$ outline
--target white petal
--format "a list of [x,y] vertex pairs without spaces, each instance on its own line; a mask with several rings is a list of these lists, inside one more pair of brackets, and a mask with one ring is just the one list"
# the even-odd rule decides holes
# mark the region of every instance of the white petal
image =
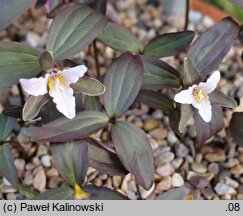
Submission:
[[80,77],[83,77],[87,70],[87,67],[84,65],[80,65],[75,67],[69,68],[67,68],[62,71],[59,71],[59,74],[63,77],[65,81],[68,85],[72,83],[74,83],[78,81]]
[[[53,98],[54,103],[56,103],[56,106],[59,111],[64,114],[67,118],[71,119],[75,117],[76,112],[75,111],[75,98],[73,95],[73,90],[71,87],[67,86],[63,86],[62,83],[59,83],[59,88],[54,82],[52,92],[49,92],[50,96],[54,97]],[[60,90],[61,87],[62,90]]]
[[49,75],[47,73],[45,77],[44,77],[28,79],[20,79],[20,82],[24,90],[29,94],[35,96],[43,95],[47,93],[47,84]]
[[187,90],[183,90],[176,94],[174,98],[175,101],[182,104],[192,104],[193,102],[193,97],[192,92],[193,88],[191,87],[190,86]]
[[199,87],[201,87],[205,90],[207,94],[211,93],[217,86],[220,80],[220,73],[219,71],[215,71],[208,79],[206,82],[201,82],[199,85]]
[[211,104],[209,100],[208,99],[204,99],[200,101],[200,104],[199,104],[194,100],[195,101],[191,104],[196,108],[197,108],[200,115],[205,122],[209,122],[211,121],[212,113]]

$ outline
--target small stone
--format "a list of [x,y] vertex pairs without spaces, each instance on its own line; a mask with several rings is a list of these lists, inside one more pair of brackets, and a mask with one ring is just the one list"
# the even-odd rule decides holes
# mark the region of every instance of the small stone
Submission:
[[14,193],[9,193],[9,195],[8,193],[6,197],[7,199],[8,200],[16,200],[17,199],[17,195]]
[[214,188],[215,192],[219,195],[233,194],[237,194],[236,193],[235,189],[227,185],[220,183],[218,183]]
[[191,168],[192,170],[198,173],[204,173],[208,170],[206,168],[203,164],[195,162],[193,164],[192,162]]
[[29,171],[33,170],[35,167],[32,163],[27,163],[25,167],[26,170]]
[[102,180],[106,180],[108,177],[109,176],[105,173],[99,173],[97,177]]
[[42,170],[40,170],[35,176],[33,182],[33,184],[34,188],[41,192],[43,192],[45,190],[46,184],[46,179],[45,172]]
[[40,161],[38,157],[34,157],[32,160],[32,162],[35,166],[39,166],[40,165]]
[[178,169],[182,164],[183,163],[183,159],[181,158],[178,158],[174,159],[171,163],[174,168],[174,169]]
[[95,178],[93,182],[93,184],[99,187],[103,185],[103,183],[101,179],[97,178]]
[[148,119],[150,120],[146,120],[144,124],[144,127],[143,127],[145,131],[150,131],[158,127],[160,123],[159,121],[152,119]]
[[159,146],[154,152],[154,157],[156,157],[161,154],[165,152],[167,152],[171,150],[171,147],[167,146]]
[[182,143],[179,144],[175,146],[175,150],[177,157],[183,157],[187,156],[189,152],[189,148],[185,145]]
[[240,165],[235,166],[230,169],[230,172],[234,174],[235,175],[242,175],[243,173],[243,166],[239,164]]
[[41,144],[41,145],[38,146],[38,149],[36,154],[38,157],[43,156],[48,154],[48,150],[46,145]]
[[57,170],[54,168],[49,169],[46,173],[46,176],[49,177],[55,177],[59,175]]
[[175,144],[178,140],[174,133],[175,132],[170,131],[168,134],[167,139],[168,143],[171,144]]
[[243,200],[243,194],[238,194],[237,196],[237,200]]
[[1,192],[4,193],[13,193],[17,191],[15,187],[11,186],[8,186],[4,185],[2,186],[1,187]]
[[227,176],[225,178],[225,184],[236,189],[237,188],[239,187],[239,183],[236,181]]
[[122,177],[120,176],[113,176],[113,184],[114,188],[119,188],[122,182]]
[[46,155],[42,157],[41,160],[41,164],[45,167],[50,167],[51,165],[51,156],[50,155]]
[[24,170],[25,166],[25,160],[21,159],[15,159],[14,163],[18,171],[19,170]]
[[48,182],[48,188],[52,189],[53,188],[57,188],[63,181],[63,179],[58,176],[53,176],[55,177],[51,177]]
[[154,119],[158,119],[158,120],[163,118],[163,116],[164,116],[162,111],[160,110],[156,110],[156,111],[152,113],[152,118]]
[[149,133],[149,134],[154,138],[158,140],[162,140],[166,138],[167,136],[167,129],[163,128],[157,128],[153,130]]
[[192,176],[189,180],[189,182],[192,186],[196,188],[201,189],[205,188],[209,183],[208,179],[206,178],[208,177],[202,176]]
[[217,163],[211,163],[208,167],[208,171],[214,174],[214,175],[218,175],[219,171],[220,171],[219,166]]
[[40,42],[41,40],[40,36],[33,32],[28,32],[26,36],[26,40],[28,44],[35,48],[36,48],[40,46]]
[[157,185],[155,191],[157,194],[160,194],[164,191],[166,191],[170,189],[171,187],[172,178],[169,176],[167,176],[163,178]]
[[171,162],[174,158],[175,157],[174,153],[170,152],[164,152],[162,153],[155,158],[155,166],[158,167],[163,164],[169,162]]
[[228,168],[230,168],[238,165],[239,164],[239,160],[235,158],[230,158],[229,161],[224,165]]
[[204,188],[201,190],[203,195],[208,199],[206,200],[210,200],[214,198],[213,197],[216,195],[211,187],[212,186]]
[[139,187],[139,191],[141,195],[142,199],[146,199],[147,198],[151,195],[155,188],[155,184],[153,184],[151,188],[148,190],[146,190],[140,186]]
[[209,161],[210,162],[224,162],[226,160],[226,156],[224,151],[223,150],[219,150],[215,153],[209,153],[205,155],[205,159]]
[[163,165],[158,167],[156,170],[156,171],[159,175],[163,177],[168,176],[170,176],[174,171],[174,169],[170,163],[167,163]]
[[172,187],[180,187],[184,185],[184,180],[180,174],[178,173],[174,173],[172,177]]
[[24,181],[25,184],[30,186],[31,185],[33,184],[33,177],[30,171],[26,171],[28,172],[25,172]]

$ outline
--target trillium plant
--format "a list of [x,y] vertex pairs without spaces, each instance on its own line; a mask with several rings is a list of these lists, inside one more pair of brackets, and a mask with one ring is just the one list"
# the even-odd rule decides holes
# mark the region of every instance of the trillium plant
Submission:
[[[239,105],[234,99],[220,91],[218,86],[220,82],[221,72],[217,70],[223,59],[237,39],[241,34],[239,24],[230,17],[224,18],[199,36],[195,38],[195,32],[186,30],[158,35],[144,45],[127,29],[111,21],[106,15],[107,0],[75,0],[71,1],[55,0],[24,0],[20,1],[10,0],[0,1],[1,15],[0,32],[6,28],[31,7],[46,9],[45,15],[50,19],[51,24],[47,32],[46,45],[41,49],[33,48],[23,43],[11,41],[0,41],[0,88],[17,85],[20,93],[21,105],[5,107],[0,117],[0,173],[28,199],[128,199],[126,195],[109,188],[92,185],[87,178],[88,167],[92,167],[111,176],[122,176],[131,173],[139,187],[148,190],[153,187],[155,174],[153,150],[145,132],[130,122],[126,120],[127,113],[135,108],[139,109],[142,103],[153,109],[160,109],[168,116],[170,126],[179,139],[183,139],[186,133],[189,120],[193,118],[197,135],[194,144],[202,144],[213,139],[224,127],[222,107],[233,109]],[[40,193],[25,184],[18,175],[11,150],[12,143],[10,135],[17,121],[23,125],[34,124],[36,128],[31,134],[31,142],[37,145],[41,142],[50,143],[50,149],[55,167],[62,178],[66,181],[66,185]],[[239,145],[243,145],[243,113],[234,113],[229,126],[234,141]],[[99,55],[99,45],[106,46],[116,51],[116,56],[106,68],[104,72],[100,72]],[[191,190],[183,187],[162,193],[157,199],[165,199],[171,197],[184,200]],[[182,51],[185,55],[182,69],[174,68],[162,59],[173,55],[177,58]],[[86,58],[86,53],[93,53],[95,67]],[[108,133],[107,140],[102,140],[100,135],[104,132]],[[241,1],[231,1],[241,7]]]

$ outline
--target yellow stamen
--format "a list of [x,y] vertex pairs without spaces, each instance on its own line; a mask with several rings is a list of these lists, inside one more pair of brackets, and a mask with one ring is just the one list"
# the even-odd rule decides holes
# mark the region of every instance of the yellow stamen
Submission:
[[[53,91],[53,84],[54,84],[53,82],[55,81],[56,86],[61,93],[63,90],[63,89],[62,85],[65,87],[67,86],[65,81],[63,77],[59,74],[54,75],[50,76],[49,80],[48,81],[48,85],[51,95]],[[63,84],[61,85],[60,83],[61,83]]]
[[48,81],[48,85],[51,95],[53,91],[53,77],[50,77]]
[[200,104],[201,102],[201,100],[206,99],[208,99],[208,96],[204,89],[198,88],[200,87],[195,87],[193,90],[193,96],[194,96],[197,103]]
[[84,192],[78,184],[75,184],[75,199],[80,199],[78,200],[85,199],[86,199],[90,197],[90,194],[85,192],[85,190]]
[[56,75],[57,77],[61,82],[65,87],[66,85],[66,83],[63,77],[59,74]]

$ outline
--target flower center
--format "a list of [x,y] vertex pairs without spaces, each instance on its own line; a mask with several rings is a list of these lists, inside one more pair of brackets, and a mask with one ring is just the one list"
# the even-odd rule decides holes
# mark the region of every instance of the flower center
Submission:
[[61,92],[63,91],[63,87],[67,86],[66,85],[66,83],[64,79],[58,72],[59,71],[53,70],[52,71],[51,69],[50,74],[51,75],[48,80],[48,85],[51,95],[53,91],[53,85],[55,84],[59,91]]
[[203,89],[199,87],[196,87],[194,88],[192,93],[197,103],[200,104],[201,102],[201,100],[206,99],[208,99],[208,96],[204,89]]

